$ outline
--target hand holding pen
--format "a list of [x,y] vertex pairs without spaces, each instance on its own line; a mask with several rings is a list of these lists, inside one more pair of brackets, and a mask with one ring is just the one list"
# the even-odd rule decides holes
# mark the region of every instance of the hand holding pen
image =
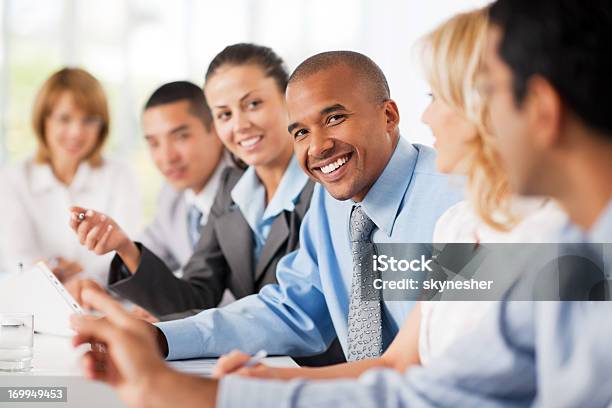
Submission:
[[261,363],[267,356],[267,352],[264,350],[260,350],[252,356],[248,354],[238,351],[234,351],[219,358],[213,372],[213,377],[219,378],[231,374],[248,375],[252,369],[259,370],[269,368]]
[[70,226],[77,235],[80,243],[92,251],[99,255],[105,254],[112,251],[116,251],[129,240],[127,235],[113,219],[105,214],[93,210],[80,207],[71,207],[71,211]]

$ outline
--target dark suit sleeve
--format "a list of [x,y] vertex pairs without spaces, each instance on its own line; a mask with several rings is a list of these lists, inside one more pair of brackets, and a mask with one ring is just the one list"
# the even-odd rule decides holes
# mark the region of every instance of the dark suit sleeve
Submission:
[[161,319],[168,320],[162,316],[171,314],[177,317],[185,317],[196,313],[201,310],[217,306],[221,300],[226,286],[226,278],[229,274],[229,267],[218,242],[214,227],[216,220],[224,211],[223,198],[226,177],[222,179],[222,185],[211,209],[207,224],[203,228],[200,240],[193,255],[183,269],[184,273],[182,278],[175,277],[162,260],[144,246],[137,243],[141,251],[141,260],[137,270],[132,276],[122,279],[122,260],[116,255],[112,262],[109,277],[109,289],[123,297],[141,306]]

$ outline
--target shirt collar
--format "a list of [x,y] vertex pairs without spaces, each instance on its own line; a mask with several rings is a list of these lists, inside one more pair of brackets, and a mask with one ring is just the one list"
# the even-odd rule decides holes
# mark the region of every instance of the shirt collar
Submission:
[[76,192],[85,190],[90,187],[88,181],[93,170],[89,163],[85,161],[80,163],[72,183],[67,187],[57,179],[53,172],[50,164],[46,163],[38,163],[33,160],[31,162],[31,170],[30,174],[31,180],[31,186],[33,193],[43,193],[58,187],[67,188]]
[[[252,201],[259,200],[263,203],[265,199],[265,190],[258,177],[253,166],[248,168],[234,187],[231,192],[232,199],[241,210],[247,219],[259,219],[263,221],[275,217],[284,210],[289,211],[293,211],[300,194],[307,182],[308,178],[298,165],[296,157],[292,156],[288,166],[272,199],[262,213],[262,206],[252,204]],[[254,210],[257,214],[253,214]]]
[[[188,206],[195,206],[204,214],[208,214],[215,198],[221,179],[221,175],[224,169],[228,166],[228,162],[223,158],[202,190],[197,194],[191,189],[186,189],[184,194],[185,200]],[[204,222],[206,217],[202,217],[202,221]]]
[[264,220],[275,217],[283,211],[292,212],[295,208],[295,204],[298,200],[301,193],[308,180],[307,176],[298,165],[297,158],[293,155],[276,192],[266,209],[263,216]]
[[394,224],[405,194],[412,177],[416,164],[418,156],[418,149],[400,136],[398,143],[392,156],[382,173],[368,192],[361,204],[367,214],[377,227],[390,237],[392,233]]

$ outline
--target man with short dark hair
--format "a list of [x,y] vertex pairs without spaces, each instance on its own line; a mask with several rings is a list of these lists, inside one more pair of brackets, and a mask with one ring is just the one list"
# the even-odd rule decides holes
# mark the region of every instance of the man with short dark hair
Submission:
[[165,262],[171,270],[175,271],[182,267],[190,257],[199,238],[200,227],[205,224],[219,184],[220,176],[224,167],[224,148],[213,127],[211,114],[201,88],[191,82],[179,81],[165,84],[154,91],[145,105],[142,118],[143,130],[153,161],[166,180],[166,184],[160,194],[155,220],[144,232],[142,243]]

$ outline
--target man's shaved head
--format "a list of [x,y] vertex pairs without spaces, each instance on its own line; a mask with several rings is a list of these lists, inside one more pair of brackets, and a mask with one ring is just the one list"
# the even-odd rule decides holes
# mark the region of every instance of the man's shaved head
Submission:
[[294,140],[294,151],[303,170],[313,179],[321,183],[330,195],[338,200],[352,199],[358,202],[363,200],[390,160],[399,139],[399,112],[394,101],[390,99],[389,90],[385,76],[374,62],[362,54],[346,51],[336,51],[315,55],[299,65],[290,78],[286,93],[289,121],[288,130]]
[[390,99],[390,90],[385,75],[375,62],[368,57],[360,53],[352,51],[330,51],[314,55],[303,62],[295,69],[289,79],[289,84],[296,83],[317,73],[324,70],[341,65],[348,66],[361,81],[361,85],[366,86],[375,102],[379,103]]

